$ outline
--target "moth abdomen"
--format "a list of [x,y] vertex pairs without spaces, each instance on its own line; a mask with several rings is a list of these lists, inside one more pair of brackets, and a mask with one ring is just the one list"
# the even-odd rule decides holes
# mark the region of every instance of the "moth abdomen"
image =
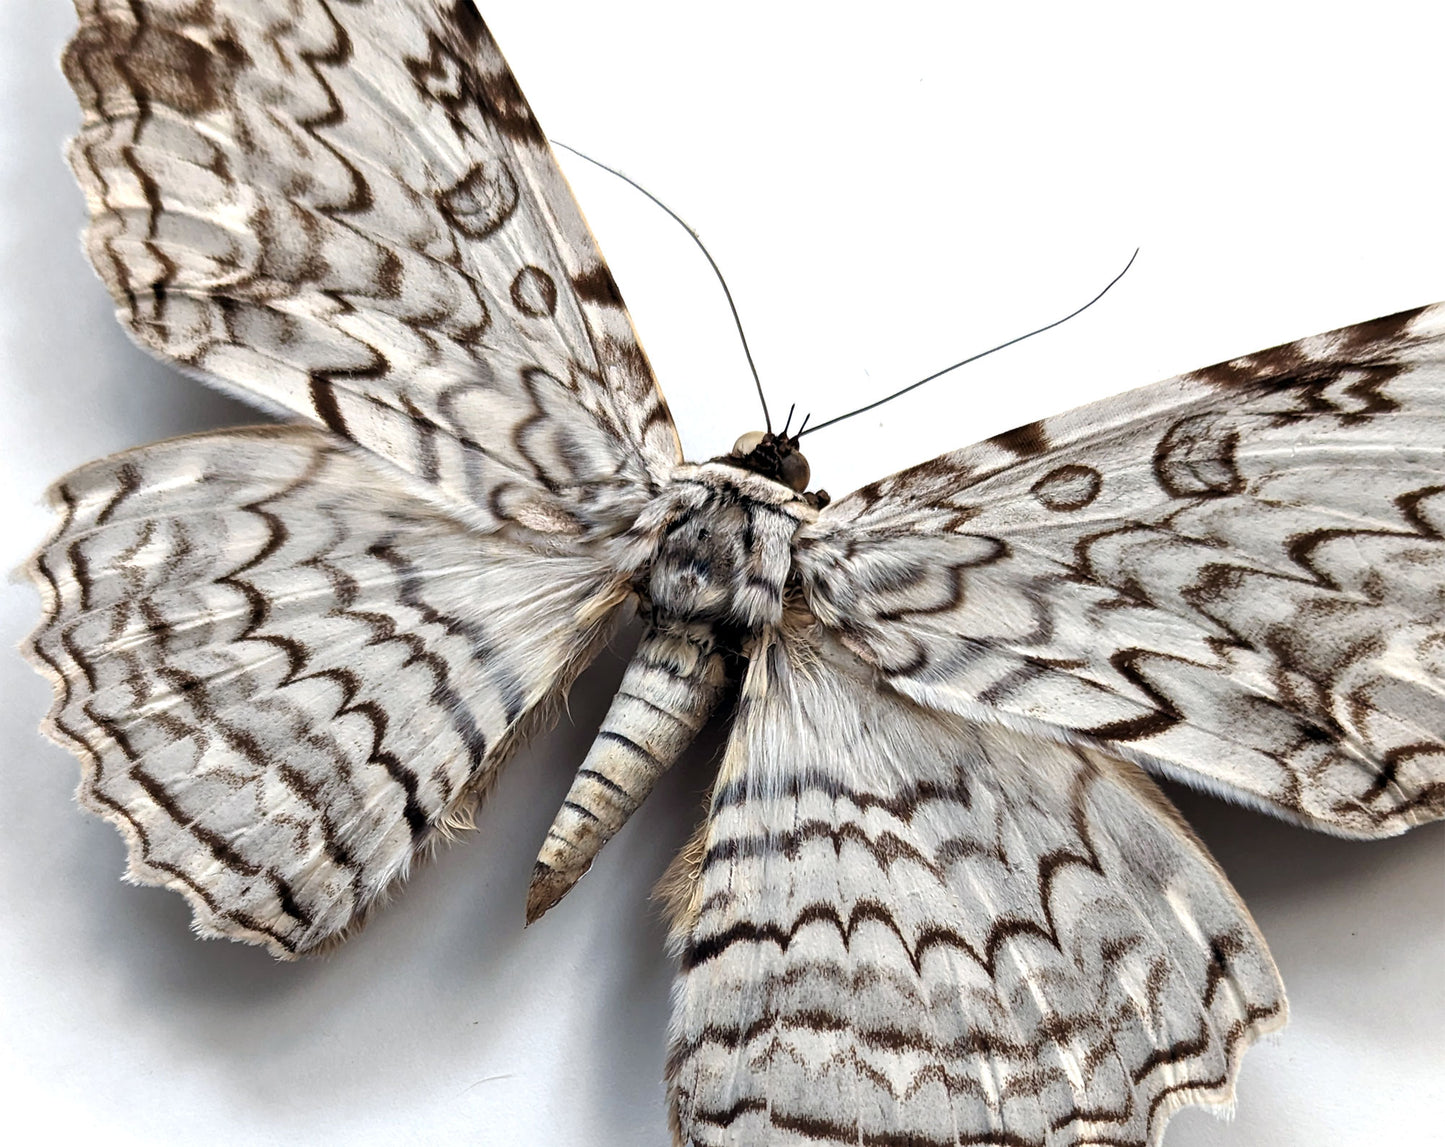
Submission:
[[643,636],[590,751],[578,771],[538,855],[528,896],[527,921],[532,923],[561,899],[587,870],[602,846],[618,831],[711,717],[727,681],[725,657],[708,623],[656,617]]

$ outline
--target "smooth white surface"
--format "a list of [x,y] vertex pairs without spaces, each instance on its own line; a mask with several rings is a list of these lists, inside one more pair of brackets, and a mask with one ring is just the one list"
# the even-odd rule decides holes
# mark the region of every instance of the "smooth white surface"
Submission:
[[[1136,267],[1105,302],[1075,322],[807,442],[816,480],[838,494],[883,473],[1068,406],[1281,341],[1445,297],[1439,5],[1210,4],[820,5],[496,2],[483,8],[546,130],[637,177],[697,226],[731,279],[776,411],[795,401],[821,419],[1072,310],[1143,247]],[[5,795],[0,802],[0,1100],[8,1142],[143,1144],[663,1145],[668,1141],[661,1085],[669,968],[648,890],[689,831],[709,778],[706,752],[677,769],[564,905],[524,933],[521,911],[531,860],[621,670],[610,657],[573,694],[573,721],[514,761],[469,839],[430,867],[356,940],[332,959],[282,966],[256,950],[191,940],[179,897],[117,883],[124,852],[116,832],[70,805],[76,762],[35,733],[49,689],[10,652],[0,657]],[[1368,846],[1334,841],[1184,793],[1179,802],[1228,870],[1267,935],[1290,990],[1294,1019],[1281,1038],[1247,1056],[1233,1124],[1190,1110],[1172,1123],[1165,1147],[1324,1147],[1432,1142],[1445,1101],[1445,847],[1440,826]],[[178,433],[257,418],[146,358],[124,339],[75,242],[83,207],[58,154],[77,117],[54,61],[72,20],[66,4],[0,4],[0,491],[0,562],[16,567],[51,525],[38,498],[46,483],[88,458]],[[720,453],[760,419],[722,299],[684,233],[630,189],[572,159],[565,160],[671,402],[691,457]],[[12,649],[38,615],[29,585],[3,585],[3,648]]]

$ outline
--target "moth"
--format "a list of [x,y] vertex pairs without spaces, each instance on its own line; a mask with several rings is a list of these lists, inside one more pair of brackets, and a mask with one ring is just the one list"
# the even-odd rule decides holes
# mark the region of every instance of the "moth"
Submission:
[[729,456],[688,464],[611,277],[502,56],[468,3],[84,3],[65,67],[87,117],[71,155],[94,216],[86,245],[129,330],[147,349],[292,421],[159,443],[84,467],[56,485],[61,524],[31,566],[47,608],[31,651],[57,689],[48,729],[83,760],[82,801],[125,833],[135,877],[185,894],[200,932],[263,944],[283,958],[336,944],[474,803],[630,609],[647,620],[636,657],[540,853],[527,911],[534,918],[567,892],[712,712],[733,720],[704,824],[668,880],[679,974],[667,1075],[677,1140],[690,1143],[1157,1143],[1178,1106],[1228,1102],[1243,1049],[1286,1017],[1279,975],[1244,906],[1147,774],[1179,777],[1311,827],[1361,837],[1393,835],[1444,810],[1445,375],[1439,307],[1393,316],[1214,367],[997,436],[823,504],[794,437],[746,433]]

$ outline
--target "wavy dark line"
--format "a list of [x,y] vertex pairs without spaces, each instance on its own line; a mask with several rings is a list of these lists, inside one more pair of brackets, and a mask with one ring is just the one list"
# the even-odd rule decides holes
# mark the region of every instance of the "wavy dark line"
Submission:
[[[669,1057],[668,1074],[673,1079],[702,1045],[715,1044],[728,1048],[743,1046],[764,1033],[780,1028],[798,1028],[819,1032],[849,1031],[860,1044],[905,1053],[923,1052],[961,1057],[1002,1051],[1021,1057],[1036,1055],[1042,1040],[1029,1045],[971,1046],[967,1039],[937,1048],[925,1037],[886,1030],[871,1033],[854,1028],[850,1016],[824,1012],[770,1017],[744,1031],[711,1027],[685,1044],[676,1046]],[[839,1123],[826,1117],[779,1115],[771,1101],[744,1097],[725,1109],[694,1108],[691,1117],[725,1128],[749,1113],[766,1112],[771,1125],[783,1129],[807,1129],[808,1135],[830,1137],[838,1143],[875,1142],[855,1125]],[[1151,1097],[1144,1135],[1125,1136],[1117,1134],[1096,1135],[1076,1141],[1093,1147],[1142,1147],[1161,1103],[1178,1090],[1214,1090],[1228,1083],[1228,1070],[1209,1080],[1181,1080]],[[1122,1106],[1111,1108],[1073,1108],[1050,1123],[1051,1134],[1077,1122],[1126,1124],[1135,1118],[1135,1091],[1124,1094]],[[1216,1045],[1209,1028],[1203,1026],[1200,1037],[1157,1050],[1134,1076],[1135,1087],[1158,1068],[1196,1055]],[[1278,1005],[1250,1007],[1246,1020],[1232,1024],[1221,1040],[1231,1053],[1249,1026],[1278,1012]],[[966,1090],[951,1086],[952,1075],[935,1063],[915,1071],[907,1093],[911,1094],[923,1076],[940,1072],[951,1093]],[[932,1143],[915,1132],[880,1132],[879,1142],[890,1142],[889,1135],[901,1136],[899,1143]],[[1012,1132],[983,1132],[957,1142],[991,1143]],[[1029,1078],[1031,1094],[1060,1073],[1045,1071],[1041,1079]],[[897,1091],[893,1078],[880,1076],[874,1080],[887,1095]]]
[[857,822],[846,822],[840,825],[819,819],[804,821],[799,827],[778,832],[766,831],[718,841],[706,851],[698,871],[701,876],[717,864],[732,863],[742,859],[779,855],[795,861],[803,846],[811,840],[826,839],[832,844],[835,856],[840,856],[844,842],[857,844],[871,854],[881,869],[887,872],[898,860],[908,860],[931,872],[937,878],[939,874],[936,864],[896,834],[885,831],[872,838]]
[[[768,787],[769,799],[796,801],[806,793],[821,792],[834,801],[845,799],[861,812],[877,807],[906,823],[911,822],[913,814],[923,805],[934,802],[959,804],[965,808],[971,807],[972,795],[967,779],[960,773],[951,783],[920,782],[906,786],[890,797],[845,785],[836,772],[817,767],[792,772],[778,784]],[[738,805],[757,798],[749,778],[741,777],[719,787],[711,800],[712,815],[721,809]]]
[[96,517],[93,523],[97,526],[106,524],[122,502],[140,487],[140,475],[133,464],[126,462],[119,465],[116,470],[117,486],[116,491]]
[[[49,599],[46,603],[48,613],[27,646],[52,670],[54,684],[58,687],[58,694],[53,707],[57,712],[69,706],[72,695],[72,689],[69,677],[43,644],[42,639],[56,627],[57,619],[63,604],[59,585],[46,561],[46,555],[43,551],[34,558],[33,569],[41,575],[49,589]],[[96,684],[90,675],[90,666],[77,662],[92,694]],[[74,654],[66,647],[71,636],[63,629],[59,633],[61,647],[74,659]]]
[[[1181,723],[1183,718],[1172,700],[1149,681],[1137,667],[1139,661],[1154,654],[1140,648],[1128,648],[1113,652],[1109,658],[1110,665],[1125,680],[1145,694],[1155,706],[1155,711],[1094,727],[1076,729],[1080,734],[1102,741],[1127,742],[1147,739],[1156,736]],[[1183,660],[1170,657],[1171,662]]]
[[[143,824],[123,806],[96,788],[88,779],[85,788],[87,798],[107,808],[113,816],[129,825],[140,847],[142,863],[147,867],[165,874],[186,887],[217,918],[230,921],[259,936],[264,936],[289,953],[296,953],[297,947],[294,941],[265,924],[250,914],[233,910],[222,910],[208,891],[181,869],[152,855],[149,836]],[[80,748],[88,759],[99,764],[104,758],[87,739],[57,716],[53,722],[56,729]]]
[[799,910],[787,926],[740,921],[711,936],[691,938],[681,954],[681,970],[688,972],[722,955],[737,944],[773,943],[786,953],[799,931],[811,924],[821,922],[831,925],[847,949],[855,932],[865,923],[874,922],[882,925],[896,937],[915,972],[919,971],[922,956],[933,947],[945,947],[965,953],[983,968],[989,966],[965,938],[950,929],[940,926],[922,931],[915,949],[904,937],[888,906],[877,899],[861,898],[854,903],[845,920],[835,904],[815,900]]
[[[1227,1062],[1225,1071],[1208,1080],[1184,1080],[1165,1087],[1153,1097],[1149,1109],[1148,1124],[1152,1126],[1159,1107],[1174,1093],[1184,1090],[1214,1090],[1224,1086],[1229,1082],[1230,1066]],[[1229,1053],[1228,1060],[1233,1060],[1233,1054],[1241,1038],[1257,1023],[1278,1015],[1281,1007],[1277,1002],[1266,1007],[1253,1004],[1247,1011],[1244,1019],[1233,1024],[1224,1035],[1223,1042]],[[1162,1059],[1160,1065],[1174,1061],[1169,1059]]]
[[869,1131],[856,1122],[851,1124],[825,1117],[786,1113],[779,1110],[773,1101],[760,1098],[743,1098],[726,1108],[693,1107],[689,1112],[692,1120],[723,1128],[729,1127],[743,1116],[756,1113],[765,1114],[769,1125],[781,1131],[788,1131],[817,1140],[863,1147],[1046,1147],[1043,1141],[1023,1137],[1007,1131],[990,1131],[940,1139],[914,1131]]
[[[259,640],[284,650],[292,671],[309,660],[310,651],[301,643],[280,635],[256,635],[255,631],[266,621],[270,605],[268,597],[239,575],[255,568],[281,549],[290,534],[282,518],[265,507],[314,481],[330,452],[318,451],[302,474],[281,489],[240,508],[261,518],[267,529],[267,538],[257,552],[230,572],[215,579],[215,583],[230,586],[247,598],[251,613],[244,631],[236,640]],[[356,713],[367,718],[372,726],[372,744],[368,762],[381,765],[388,775],[403,788],[405,800],[403,813],[415,842],[425,835],[430,819],[418,800],[419,778],[392,753],[381,751],[388,717],[375,702],[354,703],[361,690],[360,678],[346,671],[327,669],[311,676],[326,677],[342,685],[345,699],[336,716]],[[431,664],[434,673],[439,674],[436,688],[447,691],[446,699],[458,702],[448,706],[448,713],[472,755],[474,767],[485,752],[486,741],[475,726],[469,711],[450,689],[444,665]],[[272,762],[250,737],[222,722],[213,713],[210,719],[215,721],[236,749],[259,766],[266,767]],[[202,684],[198,679],[190,679],[187,690],[195,690]]]
[[[432,674],[433,684],[429,699],[450,718],[460,740],[466,746],[473,771],[480,767],[488,748],[487,738],[478,726],[468,703],[451,684],[449,666],[444,658],[430,649],[420,636],[399,627],[395,619],[385,614],[350,608],[348,604],[361,596],[361,588],[354,578],[319,554],[306,563],[324,572],[336,591],[341,607],[328,611],[328,615],[362,622],[373,631],[368,646],[397,643],[407,647],[408,654],[402,666],[417,664],[425,666]],[[315,676],[326,677],[330,671],[322,670],[310,675],[295,677],[296,682]],[[307,660],[311,652],[291,639],[283,639],[299,648]],[[450,799],[451,793],[449,789],[445,799]]]
[[[382,748],[389,725],[389,714],[374,700],[355,701],[366,685],[358,673],[338,667],[333,667],[316,671],[298,680],[321,679],[332,681],[343,690],[342,702],[336,709],[335,720],[356,713],[371,724],[371,742],[366,763],[381,766],[390,778],[402,788],[405,797],[403,815],[409,827],[414,844],[425,838],[430,825],[430,817],[418,799],[420,777],[394,754]],[[257,748],[253,762],[266,768],[273,762]],[[226,725],[213,715],[209,718],[224,729]]]
[[114,719],[97,712],[91,702],[87,701],[80,708],[88,719],[114,742],[130,764],[127,773],[146,793],[150,800],[179,827],[193,835],[217,861],[246,876],[255,876],[261,873],[261,867],[248,861],[231,847],[230,843],[212,831],[196,823],[195,818],[181,808],[158,780],[146,772],[125,731]]
[[[497,656],[496,648],[482,625],[438,610],[423,599],[422,592],[425,582],[418,567],[393,547],[396,538],[393,534],[367,546],[367,553],[384,561],[397,572],[400,601],[418,611],[424,622],[439,625],[448,635],[462,637],[469,646],[472,659],[487,670],[489,679],[501,696],[506,724],[512,726],[526,709],[526,696],[523,688],[503,658]],[[458,702],[448,712],[470,754],[475,768],[485,756],[486,742],[477,728],[469,708],[458,695],[453,694]]]
[[[197,823],[195,818],[183,812],[160,782],[145,771],[139,758],[121,726],[113,720],[100,714],[88,702],[82,706],[82,712],[115,743],[130,763],[126,773],[174,823],[197,839],[217,861],[244,876],[264,876],[275,892],[282,910],[306,928],[312,923],[311,916],[298,903],[288,882],[271,868],[264,869],[246,860],[222,837]],[[289,943],[248,913],[228,912],[220,914],[241,923],[249,929],[273,936],[289,950],[295,950]],[[92,785],[89,791],[99,799],[100,791]],[[134,824],[136,820],[127,813],[125,818]],[[214,903],[208,895],[205,901],[214,908]],[[115,806],[107,797],[103,803]],[[186,877],[188,887],[195,883]]]
[[[679,1064],[710,1044],[731,1050],[749,1045],[761,1035],[797,1029],[817,1033],[846,1032],[858,1043],[873,1049],[909,1053],[925,1053],[939,1060],[946,1058],[961,1060],[981,1056],[997,1059],[1027,1060],[1035,1057],[1046,1042],[1063,1042],[1052,1028],[1033,1042],[1010,1040],[985,1030],[973,1030],[952,1040],[940,1042],[937,1037],[924,1031],[878,1026],[870,1028],[858,1026],[858,1015],[845,1004],[839,1012],[816,1010],[774,1014],[762,1015],[745,1026],[708,1023],[694,1036],[674,1044],[673,1056]],[[782,977],[768,977],[750,985],[751,990],[777,986]],[[1089,1030],[1099,1025],[1094,1017],[1081,1017],[1073,1026],[1079,1030]],[[941,1063],[931,1063],[917,1070],[941,1068]],[[965,1077],[948,1074],[950,1084]]]

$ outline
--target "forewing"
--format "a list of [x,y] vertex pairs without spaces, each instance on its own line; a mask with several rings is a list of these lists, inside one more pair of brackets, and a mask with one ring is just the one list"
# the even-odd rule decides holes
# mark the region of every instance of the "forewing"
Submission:
[[1100,745],[1150,767],[1317,828],[1352,836],[1385,836],[1445,812],[1445,309],[1437,305],[1311,338],[1099,402],[969,447],[863,488],[827,509],[800,534],[798,564],[813,611],[901,691],[922,703],[964,715],[990,717],[1056,740]]
[[88,465],[61,480],[52,493],[64,521],[30,566],[45,601],[45,617],[28,651],[57,690],[46,730],[82,757],[80,801],[121,828],[129,844],[131,877],[176,889],[191,902],[198,932],[264,944],[281,957],[303,952],[343,935],[447,826],[464,821],[524,722],[568,683],[596,648],[625,589],[596,559],[540,553],[498,535],[480,536],[394,484],[391,468],[320,429],[295,426],[205,434],[137,449]]
[[995,1144],[1013,1147],[1158,1143],[1169,1114],[1183,1104],[1228,1102],[1243,1049],[1286,1019],[1283,991],[1265,944],[1227,881],[1160,792],[1137,767],[1090,748],[1062,744],[922,708],[898,694],[824,632],[790,633],[754,661],[672,934],[681,967],[675,998],[668,1072],[678,1140],[690,1144]]
[[92,212],[86,251],[116,300],[122,321],[143,346],[273,409],[300,414],[364,446],[438,488],[475,526],[510,521],[553,534],[609,532],[624,526],[678,457],[677,438],[614,284],[521,91],[469,0],[376,0],[356,4],[320,0],[76,0],[81,23],[63,61],[85,115],[69,155]]

